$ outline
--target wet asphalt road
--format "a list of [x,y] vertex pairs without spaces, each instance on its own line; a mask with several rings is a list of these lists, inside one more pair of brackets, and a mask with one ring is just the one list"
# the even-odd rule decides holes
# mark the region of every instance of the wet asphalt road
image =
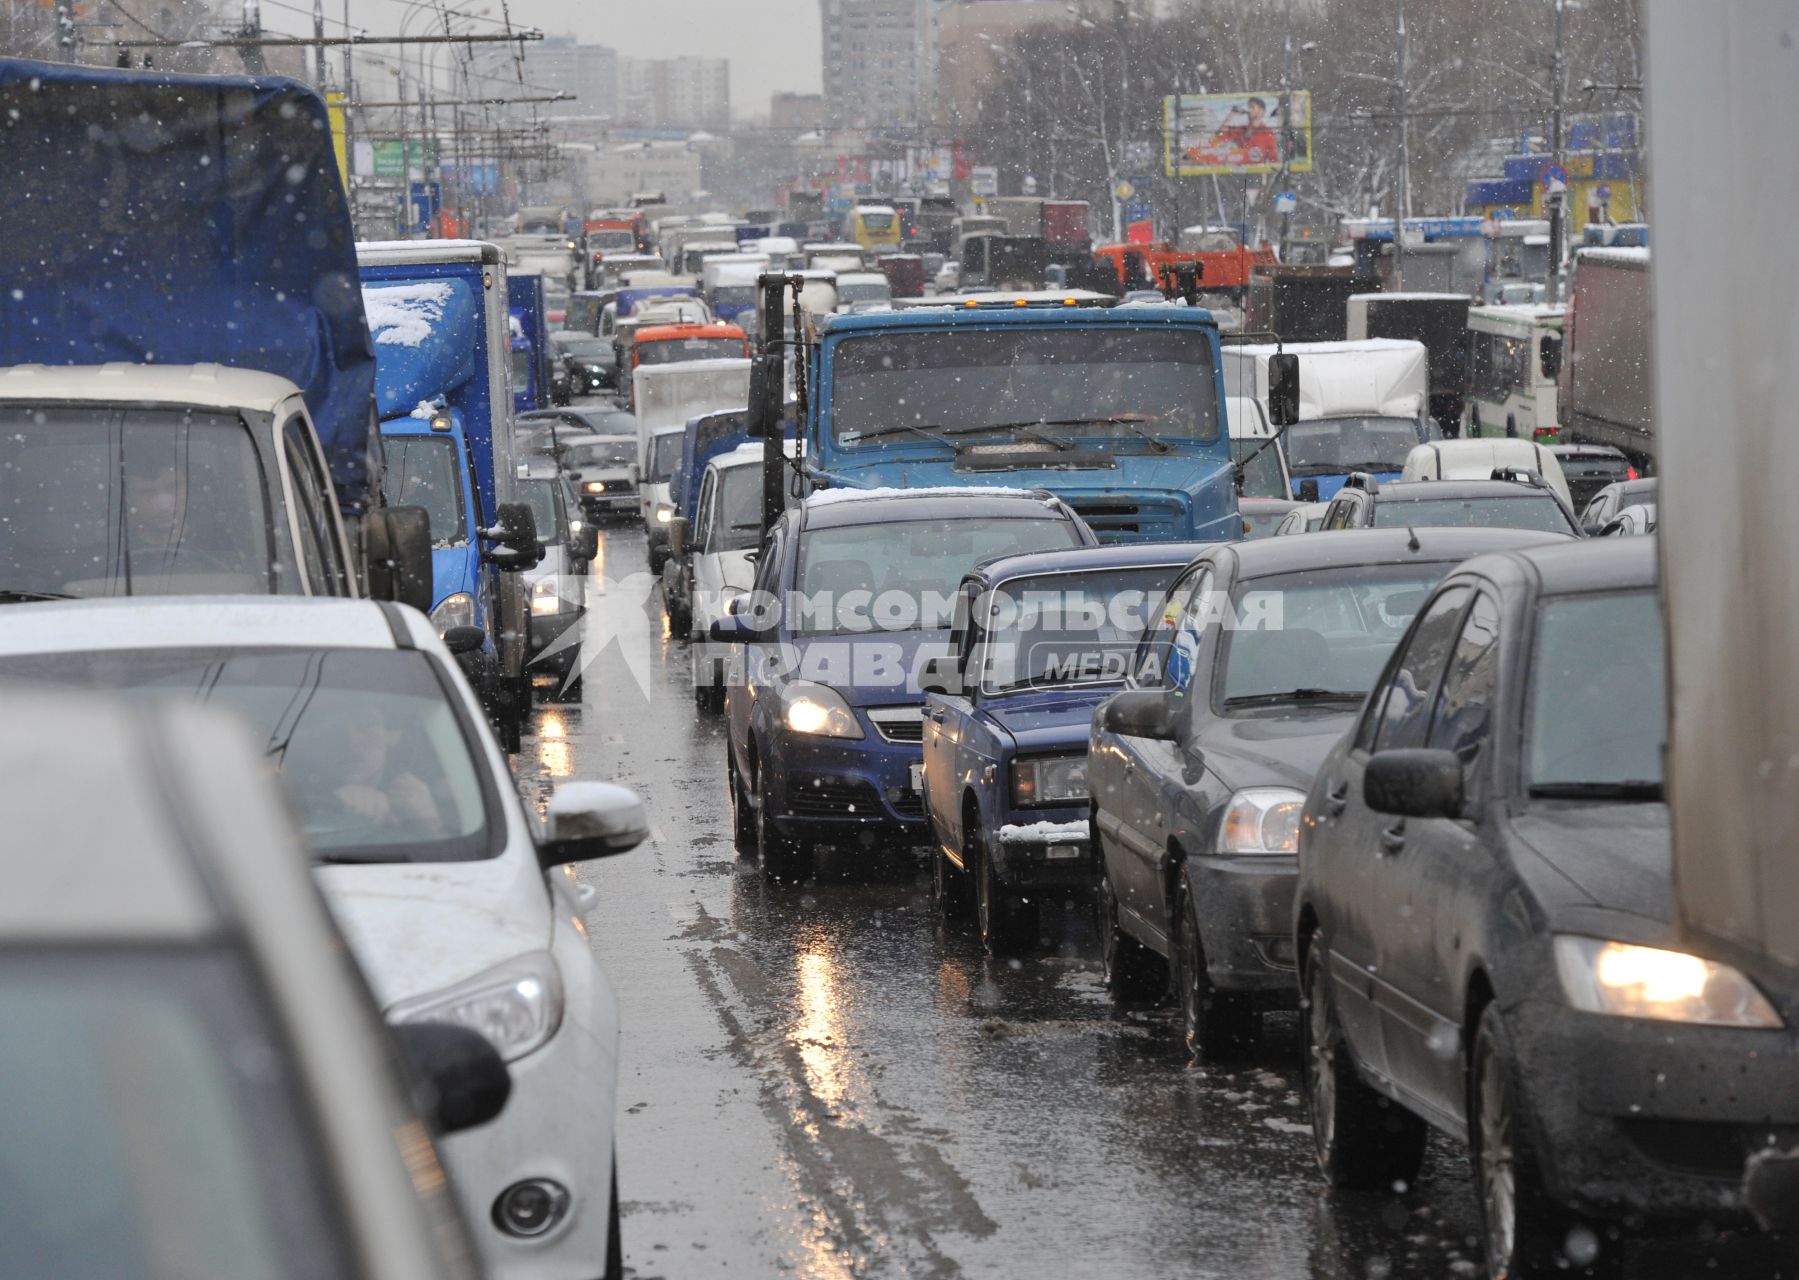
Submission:
[[[515,766],[526,799],[541,804],[558,779],[602,777],[636,788],[650,809],[652,840],[632,853],[580,869],[599,893],[594,946],[619,995],[624,1028],[617,1145],[627,1274],[673,1280],[699,1275],[839,1277],[1205,1277],[1272,1280],[1478,1276],[1477,1219],[1464,1152],[1436,1138],[1420,1182],[1397,1196],[1329,1195],[1316,1172],[1299,1081],[1295,1016],[1268,1017],[1258,1050],[1231,1068],[1188,1066],[1167,1010],[1116,1010],[1100,984],[1096,937],[1084,901],[1046,913],[1047,950],[1023,961],[989,961],[970,930],[934,919],[923,859],[823,861],[818,879],[802,887],[768,885],[730,846],[720,721],[694,712],[685,647],[666,640],[658,595],[642,600],[647,660],[602,635],[621,614],[635,622],[647,584],[641,530],[607,527],[589,591],[625,608],[590,607],[583,701],[542,706]],[[1763,1245],[1656,1246],[1632,1247],[1636,1277],[1790,1275]]]

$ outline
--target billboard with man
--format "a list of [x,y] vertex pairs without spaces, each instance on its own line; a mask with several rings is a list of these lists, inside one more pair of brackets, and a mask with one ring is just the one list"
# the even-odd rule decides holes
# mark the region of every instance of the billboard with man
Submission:
[[[1312,169],[1310,93],[1297,90],[1288,95],[1275,91],[1169,96],[1164,99],[1164,171],[1167,176],[1195,176],[1225,174],[1271,174],[1284,169],[1288,172],[1308,172]],[[1291,120],[1283,120],[1282,109],[1290,98]]]

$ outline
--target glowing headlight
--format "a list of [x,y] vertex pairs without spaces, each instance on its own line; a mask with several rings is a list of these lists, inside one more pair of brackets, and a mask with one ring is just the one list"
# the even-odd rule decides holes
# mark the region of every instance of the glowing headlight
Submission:
[[673,511],[672,507],[662,504],[658,504],[655,510],[655,518],[658,523],[665,524],[669,523],[673,517]]
[[1088,799],[1087,758],[1083,756],[1026,758],[1014,761],[1012,768],[1012,796],[1014,804],[1022,806],[1073,804]]
[[583,491],[587,493],[601,493],[605,491],[606,485],[604,481],[588,481],[583,484]]
[[811,682],[797,682],[784,688],[782,695],[784,719],[788,727],[796,733],[808,735],[858,739],[864,735],[853,713],[841,695],[829,687]]
[[457,592],[447,596],[434,607],[429,616],[431,622],[438,630],[441,636],[454,626],[475,626],[475,603],[471,593]]
[[538,953],[513,960],[446,990],[403,1002],[388,1012],[389,1023],[446,1022],[476,1031],[489,1041],[506,1061],[515,1061],[545,1044],[558,1030],[563,1010],[563,995],[558,971],[548,954]]
[[1570,1004],[1583,1012],[1716,1026],[1780,1029],[1785,1023],[1750,979],[1732,966],[1680,952],[1574,935],[1555,936],[1554,953],[1563,991]]
[[1233,795],[1223,817],[1219,840],[1219,851],[1225,853],[1252,853],[1285,854],[1296,853],[1300,814],[1305,800],[1304,792],[1282,787],[1245,788]]
[[536,579],[532,589],[531,608],[533,615],[548,615],[561,612],[562,604],[558,580],[555,574]]

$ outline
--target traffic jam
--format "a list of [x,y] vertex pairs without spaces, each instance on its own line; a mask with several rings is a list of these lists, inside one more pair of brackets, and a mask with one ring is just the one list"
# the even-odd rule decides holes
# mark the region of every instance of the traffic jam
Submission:
[[[1367,174],[1359,205],[1329,206],[1313,170],[1342,139],[1290,77],[1331,47],[1297,42],[1291,5],[1227,4],[1281,91],[1154,97],[1157,176],[1081,186],[1074,125],[1003,117],[1049,150],[1040,170],[960,141],[948,169],[838,159],[707,190],[609,188],[543,150],[426,217],[357,170],[335,71],[247,25],[184,44],[180,71],[75,24],[0,49],[0,138],[17,180],[0,214],[0,787],[10,822],[0,930],[0,1277],[103,1277],[1235,1276],[1319,1280],[1799,1275],[1799,881],[1792,873],[1793,572],[1774,549],[1796,533],[1775,396],[1799,349],[1793,167],[1760,163],[1799,104],[1794,0],[1599,0],[1568,56],[1642,58],[1625,110],[1514,98],[1506,194],[1460,167],[1440,214],[1420,156],[1447,136],[1407,92],[1405,5],[1398,4],[1399,170]],[[1122,6],[1068,39],[1177,38],[1191,14]],[[1655,174],[1608,208],[1623,114]],[[1552,31],[1555,77],[1574,0],[1512,5]],[[1022,71],[1047,27],[1021,26],[999,66]]]

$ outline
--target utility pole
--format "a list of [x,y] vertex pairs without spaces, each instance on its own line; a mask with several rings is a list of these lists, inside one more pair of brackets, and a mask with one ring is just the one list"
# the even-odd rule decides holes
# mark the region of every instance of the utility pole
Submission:
[[1407,96],[1407,32],[1405,20],[1405,0],[1397,0],[1396,53],[1395,89],[1397,105],[1398,145],[1393,224],[1394,265],[1393,270],[1394,286],[1403,287],[1402,273],[1404,222],[1409,213],[1409,128]]
[[[342,86],[345,104],[344,123],[345,172],[343,176],[347,191],[351,186],[355,168],[355,156],[353,130],[354,118],[349,105],[354,99],[353,66],[353,46],[346,44],[343,48],[343,69]],[[350,0],[344,0],[344,30],[350,33]],[[320,43],[321,57],[324,46]]]
[[323,0],[313,0],[313,23],[315,39],[315,64],[317,87],[320,92],[324,92],[327,82],[324,37],[325,39]]
[[57,44],[60,54],[67,60],[72,61],[76,42],[73,4],[68,0],[57,0],[55,7],[55,21],[57,29]]
[[[1278,177],[1283,188],[1290,168],[1296,134],[1292,126],[1293,32],[1293,0],[1287,0],[1283,49],[1281,118],[1282,122],[1281,161]],[[1283,211],[1281,215],[1277,257],[1284,263],[1287,258],[1290,233],[1291,212]],[[1272,193],[1277,199],[1279,193]]]
[[[1554,39],[1552,65],[1552,113],[1550,146],[1552,162],[1560,172],[1565,172],[1564,129],[1565,74],[1564,57],[1564,22],[1565,0],[1554,0]],[[1566,192],[1565,187],[1561,191],[1546,192],[1550,216],[1550,257],[1547,294],[1547,301],[1552,305],[1561,302],[1561,267],[1564,251]]]
[[[266,64],[263,54],[259,0],[243,0],[243,22],[241,34],[242,43],[239,47],[246,72],[252,75],[260,75],[266,73]],[[130,47],[122,43],[120,47]]]

